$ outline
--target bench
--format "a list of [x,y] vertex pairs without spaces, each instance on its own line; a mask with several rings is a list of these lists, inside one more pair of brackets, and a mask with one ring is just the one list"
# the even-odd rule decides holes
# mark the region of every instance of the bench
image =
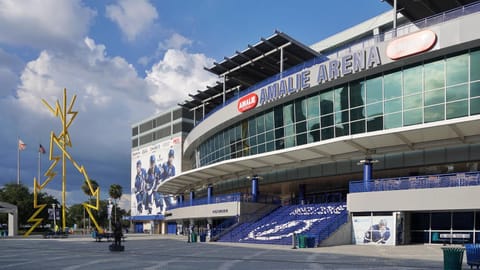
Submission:
[[470,267],[471,270],[473,266],[476,266],[476,269],[479,269],[480,263],[480,244],[465,244],[466,252],[467,263]]
[[[94,238],[96,242],[101,242],[101,241],[104,237],[109,242],[115,238],[113,233],[107,233],[109,232],[104,233],[92,232],[92,238]],[[122,241],[125,242],[125,240],[126,236],[122,234]]]
[[48,231],[49,232],[45,232],[43,236],[45,238],[66,238],[68,237],[68,233],[64,232],[60,232]]

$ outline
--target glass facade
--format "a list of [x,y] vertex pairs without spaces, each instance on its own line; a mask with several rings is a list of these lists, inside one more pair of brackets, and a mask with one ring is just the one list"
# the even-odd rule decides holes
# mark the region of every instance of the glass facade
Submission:
[[348,135],[383,130],[480,114],[480,49],[457,55],[442,58],[356,81],[351,82],[282,104],[233,125],[214,135],[199,146],[200,166],[234,158],[267,152]]

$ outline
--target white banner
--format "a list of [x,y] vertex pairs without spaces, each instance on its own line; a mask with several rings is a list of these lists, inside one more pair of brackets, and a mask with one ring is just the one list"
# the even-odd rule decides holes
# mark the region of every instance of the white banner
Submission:
[[171,139],[162,141],[139,149],[132,152],[131,189],[132,187],[131,212],[131,216],[146,215],[153,215],[162,214],[166,209],[165,196],[157,191],[159,184],[171,177],[181,173],[181,137],[176,137]]
[[355,216],[352,218],[353,224],[353,243],[357,245],[370,244],[376,244],[395,245],[395,218],[392,216]]

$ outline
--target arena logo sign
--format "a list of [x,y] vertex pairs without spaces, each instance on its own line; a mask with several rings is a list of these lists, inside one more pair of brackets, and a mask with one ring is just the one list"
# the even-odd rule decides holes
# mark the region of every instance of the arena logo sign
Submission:
[[244,112],[252,109],[256,107],[258,103],[258,98],[257,94],[253,93],[251,93],[239,99],[238,103],[237,104],[237,110],[240,112]]
[[381,65],[381,59],[378,47],[374,46],[366,49],[350,53],[343,56],[339,59],[333,59],[325,63],[318,64],[286,77],[276,81],[260,89],[259,104],[263,105],[303,90],[326,82],[335,80],[344,76],[373,68]]

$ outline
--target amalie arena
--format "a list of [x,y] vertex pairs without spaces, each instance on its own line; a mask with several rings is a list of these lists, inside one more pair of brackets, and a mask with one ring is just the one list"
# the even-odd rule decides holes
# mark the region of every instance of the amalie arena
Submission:
[[416,243],[480,243],[480,26],[480,1],[420,1],[385,0],[392,6],[392,10],[309,46],[279,31],[214,64],[205,69],[219,76],[218,82],[201,90],[192,89],[188,100],[180,101],[177,107],[132,125],[132,230],[141,233],[189,235],[189,240],[237,242],[291,245],[294,234],[303,246],[352,244],[398,245]]

